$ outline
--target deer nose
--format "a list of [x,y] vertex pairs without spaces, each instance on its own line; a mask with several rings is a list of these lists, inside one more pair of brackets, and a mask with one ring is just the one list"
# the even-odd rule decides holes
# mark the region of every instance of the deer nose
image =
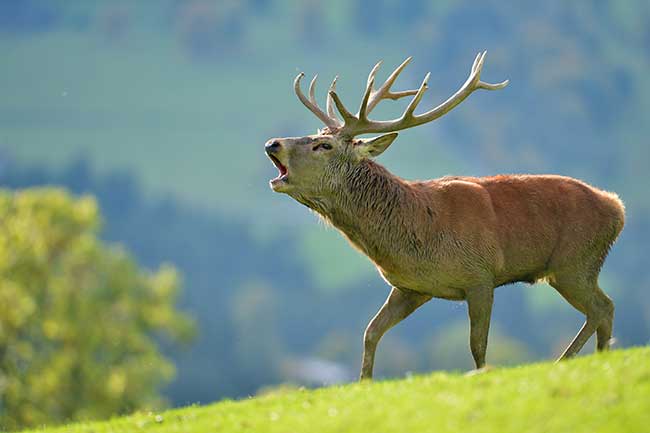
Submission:
[[265,149],[267,153],[276,152],[281,146],[280,142],[277,140],[269,140],[265,145]]

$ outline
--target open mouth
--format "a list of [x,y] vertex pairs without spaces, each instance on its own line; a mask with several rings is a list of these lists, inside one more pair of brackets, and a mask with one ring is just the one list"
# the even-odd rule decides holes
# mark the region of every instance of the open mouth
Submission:
[[272,180],[273,181],[280,180],[284,180],[286,179],[288,174],[288,170],[286,166],[281,163],[278,158],[273,155],[268,155],[271,160],[276,167],[279,171],[279,173],[277,177]]

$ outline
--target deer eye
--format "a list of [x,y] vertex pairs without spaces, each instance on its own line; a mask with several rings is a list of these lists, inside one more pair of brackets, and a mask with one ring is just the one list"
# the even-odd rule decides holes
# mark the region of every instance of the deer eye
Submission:
[[332,147],[329,143],[325,142],[323,143],[319,143],[314,146],[313,146],[312,150],[315,151],[316,151],[321,148],[325,150],[331,150],[332,148]]

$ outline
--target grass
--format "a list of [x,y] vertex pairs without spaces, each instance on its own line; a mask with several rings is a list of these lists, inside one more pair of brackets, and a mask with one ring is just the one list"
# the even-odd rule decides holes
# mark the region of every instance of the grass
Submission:
[[112,432],[265,432],[437,432],[490,432],[499,433],[518,432],[648,432],[650,427],[650,348],[644,347],[587,356],[559,364],[543,363],[493,370],[477,375],[438,373],[395,380],[338,386],[313,390],[288,389],[242,401],[225,401],[202,407],[191,407],[159,413],[137,414],[104,422],[83,423],[38,431],[50,433],[61,432],[107,433]]

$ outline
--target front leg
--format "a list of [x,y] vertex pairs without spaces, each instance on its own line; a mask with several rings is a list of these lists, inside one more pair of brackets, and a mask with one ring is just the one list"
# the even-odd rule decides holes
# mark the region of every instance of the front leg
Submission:
[[432,298],[431,296],[411,291],[405,291],[395,288],[393,288],[384,304],[368,325],[364,334],[364,346],[361,372],[360,377],[361,380],[372,379],[375,352],[378,343],[382,336],[391,328],[409,315],[420,306]]
[[479,288],[468,290],[466,296],[468,307],[470,326],[470,347],[477,369],[484,367],[487,347],[489,329],[490,323],[494,289],[492,288]]

